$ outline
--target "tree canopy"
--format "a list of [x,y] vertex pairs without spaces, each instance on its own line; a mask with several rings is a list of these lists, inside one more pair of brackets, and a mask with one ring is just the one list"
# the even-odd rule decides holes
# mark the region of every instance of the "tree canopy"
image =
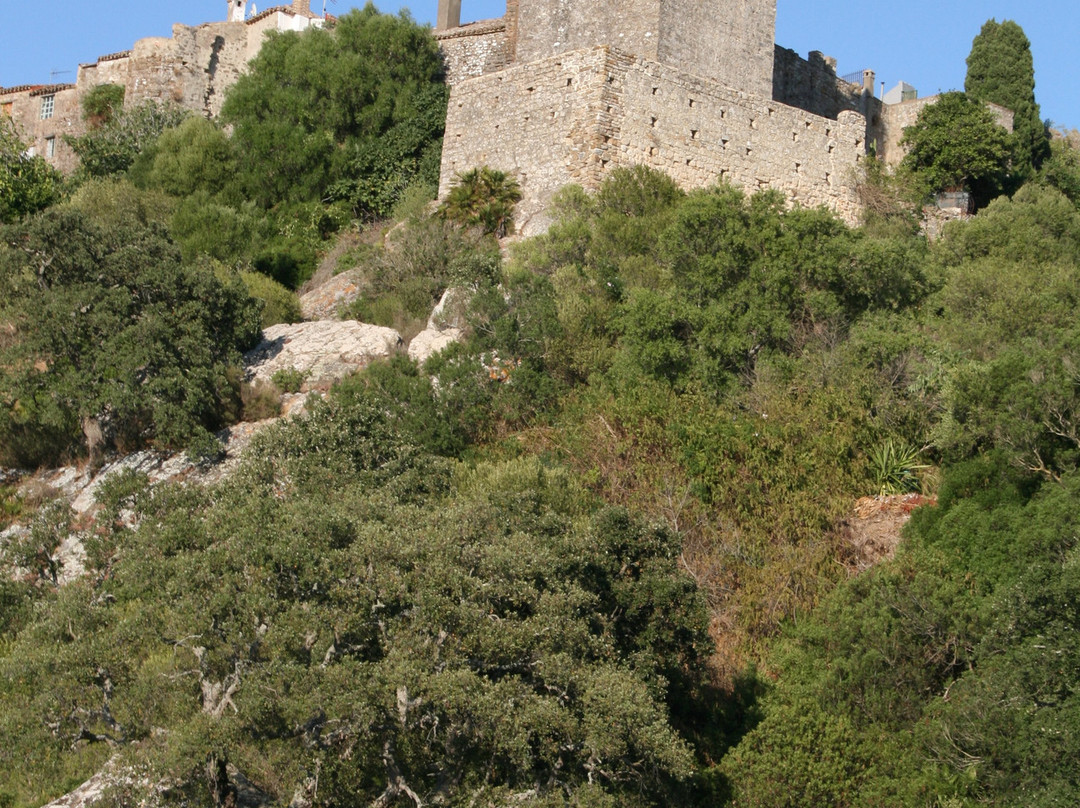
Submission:
[[0,232],[0,318],[15,334],[0,349],[0,463],[32,466],[78,453],[85,436],[91,450],[103,440],[131,447],[149,443],[173,449],[209,440],[208,430],[219,428],[230,393],[225,370],[256,337],[259,328],[258,309],[239,280],[224,284],[212,271],[182,264],[179,253],[157,226],[131,219],[100,225],[75,207],[55,208]]
[[967,61],[965,93],[975,101],[996,103],[1014,112],[1014,171],[1021,179],[1029,177],[1050,154],[1048,130],[1040,115],[1040,109],[1035,96],[1035,75],[1030,43],[1020,26],[1010,19],[1000,23],[993,19],[986,22],[974,40]]
[[232,126],[240,162],[240,178],[248,196],[267,208],[284,201],[345,200],[360,215],[386,215],[410,183],[437,181],[447,97],[442,56],[427,29],[415,23],[405,11],[397,16],[383,15],[371,4],[340,17],[332,27],[272,36],[228,95],[221,119]]
[[901,144],[908,148],[902,164],[915,173],[931,193],[949,190],[965,190],[974,192],[981,202],[986,202],[1000,191],[1008,173],[1011,153],[1009,136],[986,107],[962,93],[952,92],[944,94],[921,110],[915,124],[905,129]]
[[10,118],[6,116],[0,116],[0,223],[10,223],[25,215],[36,212],[59,200],[62,184],[61,176],[41,157],[28,155],[26,146],[18,135]]
[[145,101],[135,106],[112,112],[107,121],[78,137],[64,136],[80,160],[80,172],[87,177],[104,177],[125,174],[140,154],[151,146],[163,131],[182,122],[190,113],[176,106],[152,101]]
[[[678,538],[667,530],[646,527],[618,509],[598,509],[566,473],[530,459],[462,468],[415,450],[371,400],[319,404],[310,417],[262,435],[234,480],[214,494],[178,486],[151,491],[132,475],[115,481],[101,497],[112,515],[133,508],[142,526],[132,532],[116,521],[94,546],[100,582],[63,591],[0,660],[0,767],[10,772],[16,758],[47,776],[73,742],[80,768],[92,770],[103,748],[114,748],[132,765],[150,765],[150,782],[176,783],[170,797],[194,805],[227,805],[232,765],[282,805],[298,798],[313,806],[369,804],[665,806],[694,792],[695,753],[686,730],[705,723],[706,610],[692,580],[677,568]],[[51,638],[68,623],[78,639],[57,646]]]

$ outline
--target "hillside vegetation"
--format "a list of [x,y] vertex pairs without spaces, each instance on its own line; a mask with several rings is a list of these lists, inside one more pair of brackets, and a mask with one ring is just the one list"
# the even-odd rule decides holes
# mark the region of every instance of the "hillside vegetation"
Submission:
[[[149,446],[214,457],[213,429],[244,416],[238,357],[265,324],[297,316],[292,293],[341,231],[363,230],[341,262],[363,279],[353,315],[391,326],[423,319],[448,287],[459,288],[465,338],[420,366],[400,356],[371,366],[257,437],[240,468],[218,486],[153,485],[135,472],[116,476],[102,489],[95,521],[77,521],[63,502],[31,502],[0,486],[0,526],[19,518],[31,528],[6,540],[0,591],[0,807],[42,806],[107,767],[120,773],[101,805],[237,806],[257,790],[266,804],[286,806],[858,806],[1058,806],[1080,797],[1080,549],[1080,151],[1058,137],[1043,162],[996,184],[1016,189],[927,241],[907,190],[933,184],[925,175],[867,172],[878,205],[853,229],[825,210],[787,209],[777,194],[748,195],[725,184],[686,194],[664,175],[643,168],[613,170],[595,195],[571,185],[557,196],[550,232],[501,251],[494,235],[512,231],[513,178],[480,168],[440,211],[427,204],[445,86],[417,25],[370,10],[346,15],[335,30],[275,38],[225,106],[235,131],[187,117],[143,139],[116,135],[153,129],[146,111],[126,111],[101,124],[97,144],[125,144],[127,157],[60,187],[55,176],[11,158],[20,182],[44,183],[0,234],[0,465],[39,465]],[[895,555],[869,568],[850,538],[850,513],[860,496],[924,493]],[[59,587],[56,549],[74,530],[83,532],[88,574]],[[304,87],[281,86],[277,71],[308,63],[334,65]],[[318,117],[301,113],[340,85],[368,88]],[[403,56],[400,76],[361,57],[388,42]],[[259,116],[265,98],[296,115]],[[265,145],[280,137],[301,145],[283,154]]]

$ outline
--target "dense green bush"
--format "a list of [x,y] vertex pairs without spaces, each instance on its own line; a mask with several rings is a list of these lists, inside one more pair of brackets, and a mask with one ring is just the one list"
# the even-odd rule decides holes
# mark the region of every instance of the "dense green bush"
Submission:
[[0,224],[13,222],[26,215],[39,211],[59,200],[62,186],[61,176],[40,156],[26,156],[27,148],[18,135],[10,118],[6,116],[0,116]]
[[464,226],[481,228],[483,232],[501,238],[514,232],[513,217],[513,206],[523,198],[519,185],[515,179],[505,173],[486,166],[469,170],[457,176],[439,211],[448,219]]
[[232,142],[222,129],[213,122],[201,117],[189,117],[177,126],[163,131],[153,146],[140,157],[147,163],[138,170],[141,181],[147,186],[159,189],[175,197],[187,197],[199,191],[214,195],[232,183],[237,169],[237,160]]
[[262,308],[260,324],[264,329],[270,326],[283,323],[295,323],[303,320],[299,300],[294,292],[261,273],[245,271],[240,271],[239,276],[251,297],[262,302]]
[[[228,763],[279,802],[301,793],[316,806],[413,793],[421,800],[464,806],[477,799],[542,806],[565,804],[655,806],[686,802],[694,788],[695,752],[675,726],[703,724],[706,640],[704,605],[691,580],[677,570],[678,540],[666,530],[647,528],[620,510],[597,509],[567,473],[532,459],[459,468],[414,450],[376,406],[330,400],[302,421],[266,432],[232,482],[212,495],[193,488],[140,489],[135,479],[121,479],[102,495],[112,513],[131,508],[142,520],[135,531],[116,523],[96,560],[109,574],[62,590],[48,600],[0,658],[0,786],[27,803],[57,794],[67,775],[85,776],[114,752],[177,785],[174,797],[209,805]],[[29,783],[16,772],[29,766],[37,776]]]
[[[1075,585],[1077,479],[1074,473],[1049,486],[1011,469],[1000,455],[953,467],[945,476],[939,507],[916,511],[906,546],[894,561],[841,587],[811,619],[796,627],[778,652],[779,683],[768,699],[765,719],[725,761],[724,770],[735,782],[735,805],[783,806],[803,804],[791,794],[813,787],[820,803],[851,806],[913,804],[1052,805],[1076,796],[1075,743],[1076,613],[1069,604]],[[830,753],[807,757],[820,745]]]
[[128,171],[140,155],[151,148],[163,131],[179,125],[191,113],[178,107],[151,101],[145,101],[137,105],[116,112],[107,123],[80,136],[75,137],[65,136],[65,140],[74,150],[80,161],[80,174],[89,177],[101,177],[121,175]]
[[125,94],[125,89],[122,85],[112,84],[101,84],[92,88],[82,99],[83,117],[89,124],[91,128],[96,128],[109,123],[116,114],[122,110]]
[[244,158],[237,177],[246,197],[268,208],[284,201],[321,201],[329,198],[346,201],[359,216],[387,215],[405,190],[415,182],[436,182],[447,95],[442,58],[431,35],[407,15],[382,15],[371,4],[342,16],[330,27],[274,36],[264,44],[243,77],[231,88],[222,111],[222,120],[234,127],[233,142]]
[[212,271],[182,265],[177,251],[157,227],[134,220],[103,227],[76,209],[54,209],[4,231],[0,237],[0,319],[14,326],[15,336],[0,355],[0,445],[5,463],[35,465],[78,453],[84,438],[90,452],[111,444],[132,447],[149,443],[174,448],[205,441],[221,422],[228,385],[224,371],[258,334],[258,309],[238,280],[223,284]]
[[915,124],[905,129],[901,144],[907,149],[902,165],[919,177],[928,194],[962,190],[974,192],[978,204],[984,204],[1001,192],[1007,178],[1011,156],[1011,140],[1005,129],[998,124],[992,112],[979,102],[959,92],[948,92],[922,109]]

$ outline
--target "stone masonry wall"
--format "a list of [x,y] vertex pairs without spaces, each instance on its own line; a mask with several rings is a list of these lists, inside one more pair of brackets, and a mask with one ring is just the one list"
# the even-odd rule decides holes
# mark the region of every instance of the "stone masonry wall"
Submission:
[[525,197],[516,210],[519,228],[527,234],[543,230],[546,223],[542,213],[554,192],[568,183],[578,183],[593,189],[598,183],[601,169],[599,148],[603,138],[598,117],[607,77],[608,49],[599,48],[556,55],[532,64],[515,66],[495,74],[465,80],[455,86],[449,107],[442,159],[440,197],[446,196],[456,174],[484,164],[508,172],[520,181]]
[[175,24],[172,38],[149,38],[138,41],[132,51],[125,103],[136,104],[145,100],[169,101],[207,115],[218,115],[224,100],[224,90],[237,80],[247,60],[248,31],[245,23],[225,22],[191,27]]
[[839,78],[836,73],[834,60],[829,60],[818,52],[811,53],[809,59],[804,59],[794,51],[777,45],[774,50],[772,98],[782,103],[809,111],[824,117],[836,118],[842,110],[853,110],[863,114],[867,112],[862,85],[852,84]]
[[835,121],[717,84],[667,66],[606,48],[571,52],[463,82],[455,88],[449,109],[440,195],[447,194],[454,173],[485,164],[517,176],[525,197],[517,214],[522,233],[540,232],[547,224],[543,214],[555,190],[572,181],[595,190],[606,171],[617,166],[643,164],[668,172],[684,188],[704,187],[722,179],[749,190],[774,188],[793,202],[808,206],[826,205],[851,222],[858,216],[854,188],[854,168],[865,154],[866,122],[859,114],[846,110]]
[[518,63],[532,62],[562,52],[608,45],[632,54],[655,59],[659,42],[660,14],[660,0],[534,0],[518,6],[516,59]]
[[109,55],[100,57],[96,63],[84,64],[79,66],[77,82],[80,92],[86,92],[97,86],[107,84],[113,84],[126,87],[130,69],[130,50],[122,53]]
[[[937,102],[939,95],[911,100],[897,104],[883,105],[881,122],[882,140],[883,147],[878,153],[887,164],[894,167],[899,164],[905,155],[905,151],[900,144],[904,129],[915,124],[920,113],[925,107]],[[1014,125],[1014,115],[1012,111],[995,104],[986,104],[987,108],[993,113],[999,124],[1011,133]]]
[[857,218],[857,202],[853,193],[854,168],[865,154],[865,118],[851,111],[843,112],[836,121],[747,93],[737,91],[661,64],[640,60],[626,66],[623,82],[623,113],[615,156],[610,164],[645,164],[669,173],[683,188],[703,188],[721,179],[750,191],[777,189],[791,202],[807,206],[825,205],[849,221]]
[[447,66],[447,82],[451,87],[463,80],[504,69],[511,62],[508,48],[506,23],[501,19],[478,22],[455,28],[435,32],[435,37],[444,55]]
[[842,111],[855,111],[867,120],[866,142],[882,157],[886,148],[882,101],[868,92],[864,92],[862,85],[852,84],[836,76],[835,63],[818,52],[812,52],[809,59],[804,59],[790,49],[775,46],[772,97],[783,104],[805,110],[824,117],[836,119]]
[[[63,139],[63,135],[74,135],[82,132],[82,124],[80,100],[76,86],[68,84],[0,89],[0,106],[7,110],[10,103],[10,115],[21,138],[27,143],[34,154],[45,158],[60,171],[72,172],[78,166],[78,159]],[[41,119],[42,106],[48,98],[52,99],[53,112],[49,118]],[[50,158],[50,139],[52,154]]]
[[[62,139],[63,135],[82,135],[86,127],[81,115],[81,102],[86,93],[101,84],[116,84],[125,87],[125,105],[134,105],[146,100],[175,103],[206,116],[217,116],[223,106],[225,91],[237,81],[250,59],[257,55],[267,34],[273,31],[300,31],[323,22],[310,12],[305,0],[298,0],[292,5],[271,8],[246,21],[209,23],[194,27],[176,24],[171,38],[148,38],[138,41],[130,51],[103,56],[96,63],[80,65],[77,83],[55,93],[55,111],[52,119],[40,120],[40,87],[0,88],[0,108],[9,113],[23,137],[55,167],[67,174],[77,167],[78,159]],[[49,157],[48,138],[53,138],[53,156]]]
[[[776,0],[660,0],[659,43],[655,61],[767,98],[772,95],[776,7]],[[642,52],[634,54],[652,58],[651,54]],[[610,40],[613,46],[622,48],[614,40]]]

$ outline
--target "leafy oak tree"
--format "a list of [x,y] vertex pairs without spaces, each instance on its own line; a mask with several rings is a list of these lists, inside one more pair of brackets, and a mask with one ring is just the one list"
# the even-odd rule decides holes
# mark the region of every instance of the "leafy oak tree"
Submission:
[[942,94],[937,102],[926,106],[920,113],[915,124],[905,129],[901,143],[908,150],[902,164],[915,174],[929,193],[961,189],[974,192],[977,202],[984,203],[1000,193],[1008,174],[1011,152],[1009,135],[985,106],[958,92]]
[[0,223],[10,223],[25,215],[41,210],[59,199],[62,182],[60,175],[41,157],[28,155],[26,146],[18,135],[10,118],[0,115]]
[[380,14],[371,4],[343,16],[331,27],[273,36],[264,45],[246,73],[228,93],[221,119],[234,127],[234,141],[242,158],[239,179],[248,197],[269,208],[281,202],[346,200],[359,215],[387,215],[407,186],[418,181],[433,185],[437,180],[447,97],[442,56],[427,30],[405,13],[396,16]]
[[1035,97],[1035,77],[1030,42],[1019,25],[1010,19],[1001,22],[991,19],[985,23],[973,42],[967,61],[965,92],[972,100],[997,104],[1012,110],[1014,114],[1014,137],[1015,147],[1013,172],[1019,181],[1028,178],[1050,154],[1049,133],[1040,116],[1040,109]]
[[[148,784],[171,783],[167,804],[233,806],[239,771],[276,805],[496,805],[654,808],[691,804],[696,787],[695,729],[712,721],[704,662],[709,647],[703,598],[678,564],[678,537],[664,529],[647,527],[619,509],[598,508],[566,471],[529,458],[468,468],[419,452],[378,404],[359,398],[344,402],[333,395],[304,419],[271,429],[256,439],[244,467],[216,492],[181,486],[145,490],[134,477],[121,478],[103,492],[105,525],[90,563],[106,574],[57,592],[0,657],[0,786],[27,804],[61,794],[63,774],[88,777],[115,750],[126,764],[149,766]],[[141,526],[131,531],[112,519],[123,508],[137,514]],[[14,761],[36,772],[28,781]]]
[[90,177],[103,177],[125,174],[139,155],[153,144],[163,131],[179,124],[191,113],[176,106],[149,101],[144,101],[138,105],[113,112],[106,123],[80,136],[75,137],[65,136],[66,141],[80,158],[80,173]]
[[212,270],[183,266],[178,251],[158,227],[131,220],[99,224],[75,208],[55,208],[0,232],[0,318],[13,332],[0,349],[0,463],[32,466],[79,453],[82,443],[91,452],[115,442],[131,447],[149,443],[163,447],[206,446],[212,430],[221,426],[230,389],[225,370],[257,336],[260,313],[239,279],[221,282]]

